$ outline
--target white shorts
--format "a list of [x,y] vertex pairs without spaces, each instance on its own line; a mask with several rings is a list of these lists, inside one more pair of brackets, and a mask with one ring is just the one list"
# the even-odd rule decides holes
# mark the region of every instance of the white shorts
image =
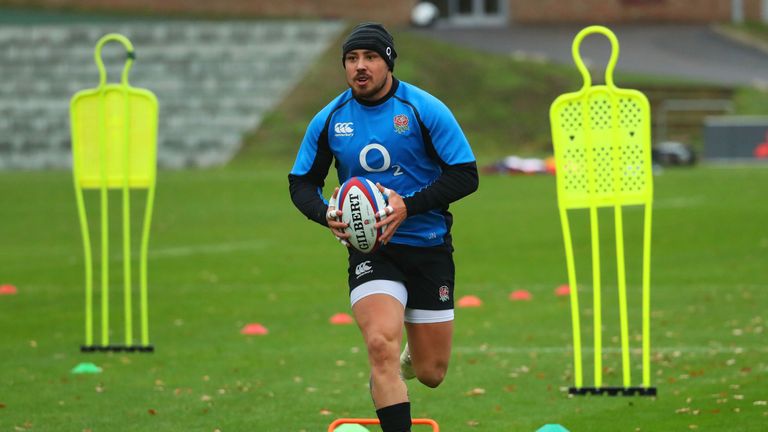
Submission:
[[410,309],[406,307],[408,298],[408,294],[406,288],[401,282],[378,279],[366,282],[356,287],[351,291],[350,296],[351,305],[353,306],[360,300],[370,295],[377,294],[385,294],[395,298],[404,306],[404,321],[410,323],[418,324],[423,323],[435,323],[451,321],[454,319],[454,309],[438,310]]

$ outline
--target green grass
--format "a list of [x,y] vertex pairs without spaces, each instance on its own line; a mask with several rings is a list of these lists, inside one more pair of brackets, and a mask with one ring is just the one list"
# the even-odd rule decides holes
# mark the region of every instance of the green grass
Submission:
[[[205,171],[160,173],[150,260],[151,335],[156,354],[80,354],[78,348],[83,339],[83,260],[70,177],[62,172],[0,173],[0,240],[0,282],[17,285],[18,295],[0,297],[0,430],[77,431],[215,430],[228,431],[323,431],[335,416],[371,416],[365,353],[356,327],[329,325],[331,314],[348,309],[344,250],[322,228],[305,220],[290,204],[285,177],[289,163]],[[572,383],[569,303],[552,292],[567,279],[552,177],[482,177],[480,191],[454,206],[458,294],[476,294],[486,302],[481,309],[457,309],[454,353],[447,381],[435,391],[410,383],[415,416],[435,417],[445,431],[532,431],[546,423],[561,423],[573,431],[689,430],[759,431],[768,419],[768,406],[755,403],[768,399],[765,335],[768,318],[768,235],[765,226],[768,210],[761,185],[768,184],[768,169],[743,167],[670,170],[656,178],[653,255],[653,384],[659,387],[659,398],[568,398],[562,389]],[[581,292],[585,332],[591,332],[586,219],[576,213],[573,220],[584,281]],[[611,277],[605,277],[604,344],[615,349],[618,329]],[[607,383],[620,384],[619,356],[611,351],[605,357]],[[77,363],[91,360],[105,369],[101,375],[78,376],[68,373]],[[611,273],[610,213],[602,216],[605,268]],[[630,273],[631,335],[637,335],[637,278]],[[637,246],[639,214],[626,212],[628,249]],[[113,340],[122,340],[118,283],[114,283]],[[271,330],[268,336],[246,337],[238,332],[248,322],[261,322]],[[511,303],[506,296],[515,289],[528,289],[534,297],[531,303]],[[638,355],[632,355],[634,381],[639,380]],[[585,375],[591,381],[591,356],[586,356]],[[113,272],[122,263],[115,255]],[[486,393],[472,396],[474,388]]]
[[751,88],[743,87],[736,90],[734,97],[734,112],[740,115],[753,115],[768,116],[768,89],[764,88]]
[[[309,118],[344,87],[338,50],[332,48],[250,138],[248,148],[228,167],[216,170],[160,172],[150,258],[150,331],[156,354],[79,354],[83,338],[83,258],[70,175],[63,172],[0,172],[0,284],[16,284],[19,294],[0,298],[0,430],[75,431],[323,431],[334,417],[374,415],[367,391],[367,359],[356,327],[329,325],[329,316],[348,309],[345,252],[322,228],[304,219],[289,201],[286,176]],[[561,423],[573,431],[655,431],[682,430],[759,431],[768,419],[765,333],[768,319],[768,243],[766,191],[768,169],[755,166],[669,170],[656,179],[653,255],[653,384],[659,387],[659,398],[569,398],[562,389],[572,384],[571,327],[568,300],[554,296],[553,290],[567,280],[553,177],[482,176],[480,191],[454,206],[458,294],[476,294],[486,301],[482,309],[457,309],[455,348],[447,381],[435,391],[410,383],[415,416],[436,417],[444,431],[532,431],[546,423]],[[517,62],[432,42],[405,33],[398,37],[398,77],[429,89],[454,109],[482,164],[511,153],[543,154],[549,145],[547,111],[556,94],[578,88],[579,76],[572,70]],[[604,309],[605,383],[619,385],[618,331],[610,211],[601,211],[605,275]],[[632,347],[638,347],[638,250],[640,215],[636,209],[626,211]],[[574,213],[585,335],[591,334],[591,304],[586,217]],[[122,341],[119,241],[112,241],[112,341]],[[238,331],[249,322],[262,322],[271,332],[265,337],[244,337]],[[71,368],[89,360],[105,369],[100,375],[71,375]],[[531,303],[512,303],[506,297],[515,289],[529,289],[534,297]],[[590,351],[585,359],[585,382],[592,380]],[[638,355],[633,353],[633,381],[639,381]]]

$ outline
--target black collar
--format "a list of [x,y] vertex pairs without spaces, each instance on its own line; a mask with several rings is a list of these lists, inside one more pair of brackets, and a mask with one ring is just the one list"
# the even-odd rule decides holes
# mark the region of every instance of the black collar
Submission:
[[355,100],[362,105],[367,106],[377,106],[382,104],[388,100],[394,95],[397,90],[399,86],[399,81],[392,75],[392,85],[388,93],[384,96],[378,100],[374,101],[363,100],[355,97]]

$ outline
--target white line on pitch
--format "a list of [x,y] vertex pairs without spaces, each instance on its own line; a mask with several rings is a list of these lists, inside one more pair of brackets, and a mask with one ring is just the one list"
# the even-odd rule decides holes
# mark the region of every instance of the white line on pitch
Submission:
[[[561,354],[572,353],[573,349],[569,347],[557,347],[553,346],[545,347],[524,347],[526,346],[515,347],[511,346],[481,347],[458,346],[453,349],[455,353],[472,354],[492,353],[515,354]],[[753,352],[760,353],[768,353],[768,348],[742,347],[717,347],[695,346],[683,346],[679,347],[652,347],[651,352],[670,354],[678,353],[683,354],[740,354]],[[604,348],[602,353],[621,353],[621,349],[617,348]],[[590,347],[583,347],[582,352],[594,352],[594,349]],[[638,348],[632,348],[630,352],[639,354],[642,351]]]
[[209,244],[190,246],[184,246],[164,248],[158,248],[150,251],[149,256],[153,258],[179,257],[192,255],[207,254],[218,254],[250,250],[259,250],[267,247],[268,242],[256,240],[256,241],[226,243],[220,244]]

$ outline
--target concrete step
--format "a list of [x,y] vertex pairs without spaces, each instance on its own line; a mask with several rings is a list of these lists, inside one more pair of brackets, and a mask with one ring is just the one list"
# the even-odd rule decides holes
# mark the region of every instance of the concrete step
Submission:
[[[22,26],[6,25],[0,27],[0,137],[0,169],[29,169],[62,168],[70,166],[69,103],[75,92],[98,86],[99,76],[93,57],[95,44],[104,34],[115,32],[123,34],[132,41],[137,56],[129,75],[130,85],[151,90],[158,97],[160,113],[158,137],[158,164],[172,168],[201,167],[225,163],[239,151],[241,136],[258,126],[263,117],[295,83],[342,30],[342,23],[321,21],[207,22],[174,21],[170,22],[145,22]],[[109,83],[120,81],[125,59],[125,50],[119,43],[111,43],[104,46],[103,57]]]

